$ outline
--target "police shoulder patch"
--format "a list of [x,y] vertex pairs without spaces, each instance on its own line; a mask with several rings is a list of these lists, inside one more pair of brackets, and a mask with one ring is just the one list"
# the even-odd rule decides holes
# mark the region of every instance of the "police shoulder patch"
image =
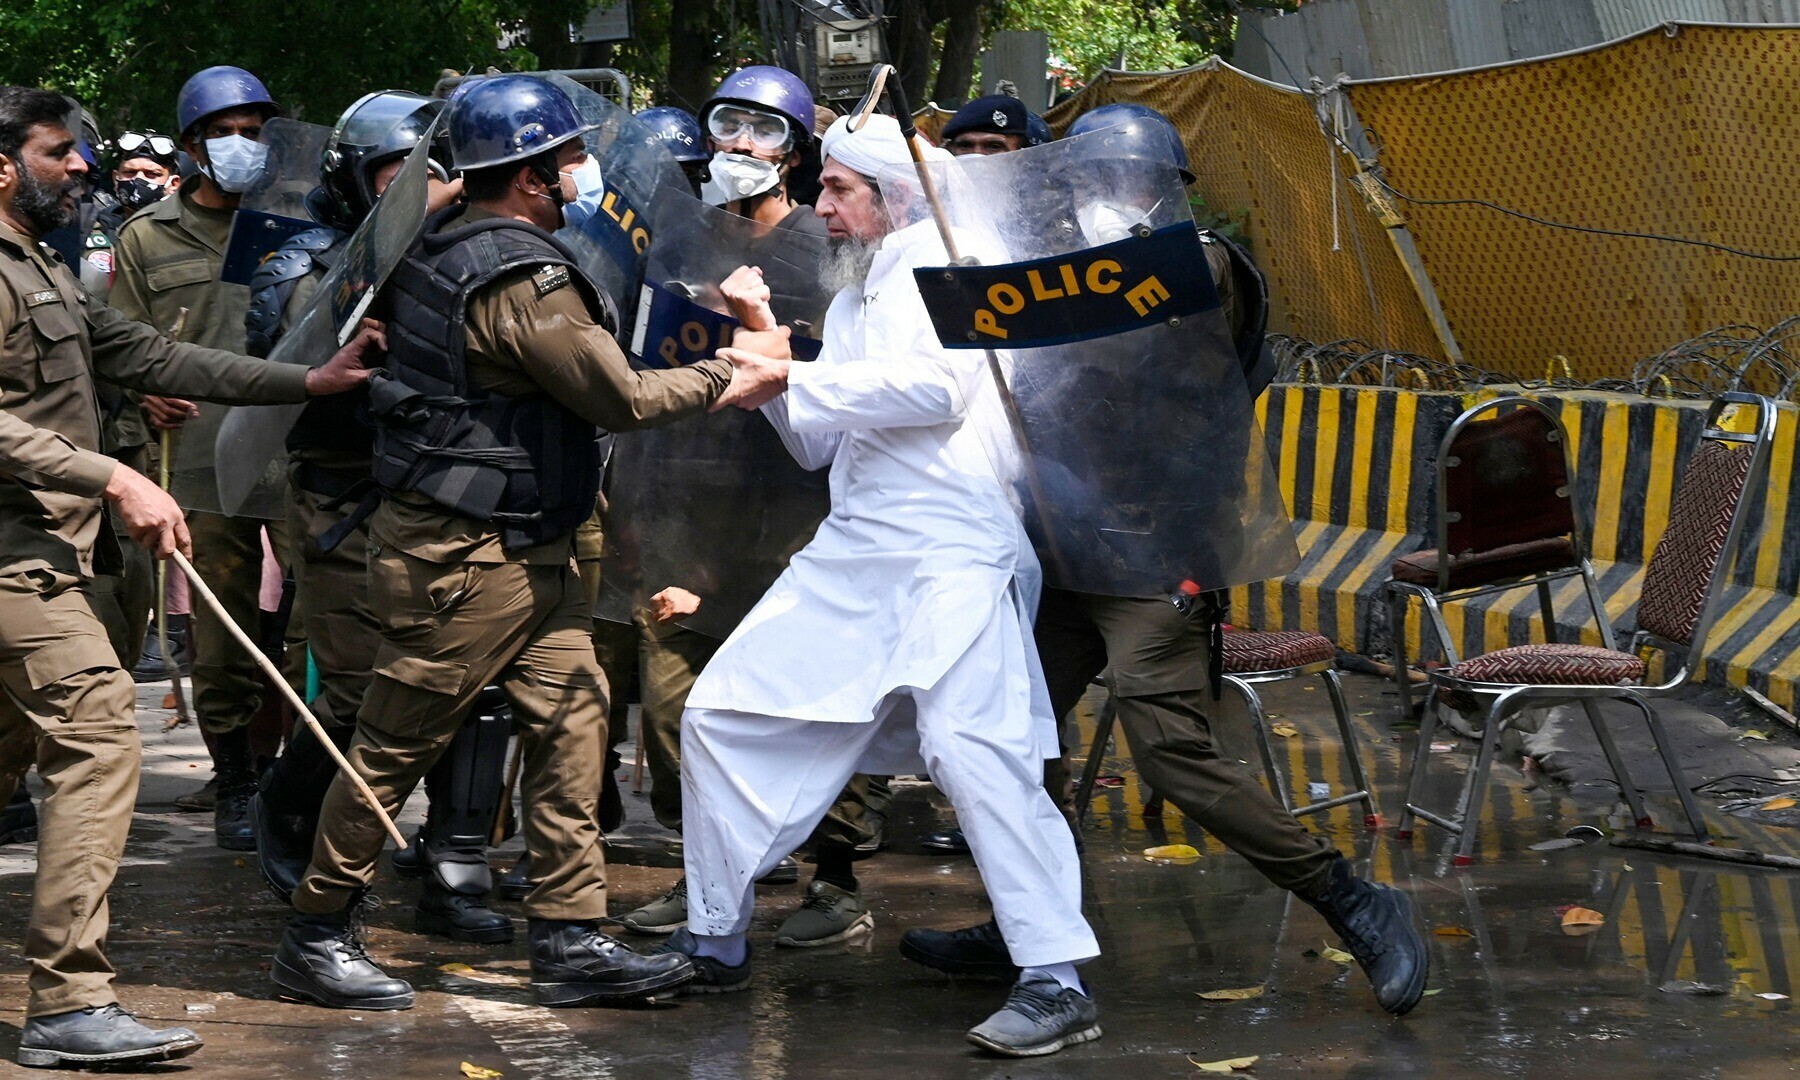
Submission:
[[571,278],[567,266],[547,265],[533,276],[532,280],[538,297],[542,297],[570,283]]

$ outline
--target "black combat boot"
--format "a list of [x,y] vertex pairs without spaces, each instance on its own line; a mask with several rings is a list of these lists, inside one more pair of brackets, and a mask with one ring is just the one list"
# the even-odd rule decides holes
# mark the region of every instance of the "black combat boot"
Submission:
[[[262,777],[248,811],[257,853],[258,868],[264,880],[285,904],[309,866],[323,798],[337,772],[335,763],[308,727],[295,730],[286,749]],[[348,747],[354,729],[346,726],[327,729],[340,750]]]
[[594,921],[531,919],[529,923],[533,998],[542,1006],[559,1007],[646,999],[660,993],[669,993],[694,978],[694,967],[686,956],[669,952],[641,955],[616,939],[599,932]]
[[16,1058],[19,1064],[32,1067],[68,1067],[79,1068],[157,1062],[184,1057],[200,1049],[203,1044],[193,1031],[179,1027],[159,1031],[146,1027],[116,1003],[32,1018],[25,1022]]
[[250,802],[257,792],[257,777],[250,742],[250,732],[247,726],[216,736],[214,751],[215,772],[218,783],[217,801],[214,808],[216,841],[219,847],[233,851],[255,851],[256,837],[249,818]]
[[498,894],[501,899],[512,901],[522,901],[531,891],[530,876],[530,854],[525,852],[501,880],[498,886]]
[[423,854],[429,870],[423,877],[416,913],[416,928],[419,932],[447,937],[453,940],[476,943],[503,943],[513,940],[514,930],[511,918],[488,907],[484,900],[492,885],[492,873],[481,852],[439,852],[427,847]]
[[424,849],[425,840],[424,829],[415,834],[411,843],[405,848],[396,849],[389,858],[396,873],[403,878],[418,879],[425,875],[426,865]]
[[284,996],[335,1008],[384,1011],[408,1009],[415,1003],[413,989],[407,982],[389,977],[368,956],[364,943],[359,901],[353,901],[347,911],[325,915],[295,914],[289,922],[272,965],[272,978]]
[[38,818],[22,777],[11,801],[0,809],[0,844],[25,843],[37,839]]
[[[153,623],[149,629],[138,661],[132,672],[134,680],[140,682],[160,681],[168,678],[168,667],[161,651],[161,639]],[[169,615],[167,627],[170,651],[176,663],[177,671],[183,676],[191,675],[191,657],[187,642],[188,633],[187,629],[188,617],[184,615]]]
[[990,920],[975,926],[952,931],[922,929],[907,930],[902,936],[899,949],[903,956],[925,966],[950,974],[1014,981],[1019,977],[1019,968],[1013,963],[996,921]]
[[1428,955],[1423,938],[1414,922],[1410,898],[1401,890],[1355,877],[1348,861],[1340,857],[1333,863],[1323,897],[1308,901],[1324,918],[1368,976],[1381,1006],[1395,1016],[1407,1013],[1419,1002],[1425,989],[1428,971]]

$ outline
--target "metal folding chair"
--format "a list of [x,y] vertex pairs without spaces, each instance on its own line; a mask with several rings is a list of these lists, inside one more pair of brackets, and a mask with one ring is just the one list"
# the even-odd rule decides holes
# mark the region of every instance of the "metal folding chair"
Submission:
[[[1298,817],[1358,802],[1364,804],[1364,826],[1378,828],[1380,821],[1335,667],[1336,645],[1320,634],[1295,631],[1262,632],[1235,631],[1224,634],[1223,683],[1243,698],[1252,719],[1268,784],[1280,803]],[[1278,768],[1268,721],[1253,685],[1315,675],[1324,679],[1355,790],[1344,795],[1297,806]],[[1115,702],[1110,694],[1096,721],[1095,733],[1075,799],[1077,822],[1084,821],[1106,745],[1112,734],[1116,715]]]
[[1394,560],[1387,585],[1391,647],[1401,717],[1411,716],[1412,701],[1404,625],[1411,598],[1421,600],[1432,631],[1451,666],[1461,658],[1443,617],[1442,604],[1535,586],[1548,642],[1558,641],[1551,585],[1566,578],[1581,576],[1605,648],[1617,648],[1583,544],[1581,518],[1573,496],[1567,433],[1555,410],[1533,399],[1509,395],[1478,404],[1461,413],[1441,439],[1436,465],[1436,546]]
[[[1582,704],[1638,828],[1653,825],[1596,703],[1603,698],[1627,701],[1640,710],[1674,785],[1692,833],[1704,842],[1708,834],[1680,763],[1649,700],[1672,695],[1687,682],[1719,614],[1728,571],[1744,530],[1747,498],[1763,486],[1775,423],[1774,404],[1761,396],[1732,392],[1716,399],[1675,493],[1668,525],[1646,570],[1638,611],[1638,627],[1629,651],[1556,643],[1523,645],[1482,655],[1430,674],[1431,682],[1450,705],[1468,710],[1487,700],[1480,748],[1453,817],[1440,816],[1420,806],[1438,713],[1428,709],[1422,721],[1397,836],[1408,840],[1416,816],[1460,835],[1454,862],[1461,867],[1472,863],[1483,799],[1503,729],[1525,708],[1567,702]],[[1646,684],[1646,649],[1662,653],[1674,671],[1660,684]],[[1721,426],[1727,408],[1757,410],[1747,434]]]

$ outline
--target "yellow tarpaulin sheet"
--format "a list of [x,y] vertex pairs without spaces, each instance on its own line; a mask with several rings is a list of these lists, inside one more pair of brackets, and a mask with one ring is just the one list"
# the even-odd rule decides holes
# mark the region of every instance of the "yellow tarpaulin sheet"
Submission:
[[[1686,26],[1662,28],[1585,53],[1454,75],[1349,84],[1354,111],[1374,139],[1389,183],[1420,199],[1479,199],[1558,222],[1703,240],[1761,253],[1800,254],[1800,204],[1789,190],[1800,156],[1800,29]],[[1685,244],[1582,233],[1540,225],[1487,208],[1426,206],[1398,203],[1467,361],[1526,379],[1542,377],[1550,357],[1566,354],[1581,381],[1629,375],[1634,362],[1719,325],[1746,324],[1766,328],[1800,311],[1800,262],[1765,261]]]

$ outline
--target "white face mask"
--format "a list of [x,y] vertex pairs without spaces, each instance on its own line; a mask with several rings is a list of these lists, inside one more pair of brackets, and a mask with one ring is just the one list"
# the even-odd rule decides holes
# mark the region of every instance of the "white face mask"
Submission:
[[206,170],[220,189],[228,193],[243,193],[263,174],[268,157],[268,146],[239,135],[205,139],[208,160]]
[[1090,245],[1097,246],[1122,240],[1130,236],[1135,226],[1148,222],[1149,212],[1136,208],[1102,201],[1084,204],[1077,211],[1077,222],[1084,237]]
[[599,211],[605,191],[601,167],[596,157],[589,153],[576,168],[563,171],[559,177],[562,200],[562,211],[566,227],[578,228]]
[[720,152],[715,154],[710,164],[710,177],[702,186],[701,198],[710,205],[721,206],[767,192],[778,186],[781,180],[780,165],[750,156]]

